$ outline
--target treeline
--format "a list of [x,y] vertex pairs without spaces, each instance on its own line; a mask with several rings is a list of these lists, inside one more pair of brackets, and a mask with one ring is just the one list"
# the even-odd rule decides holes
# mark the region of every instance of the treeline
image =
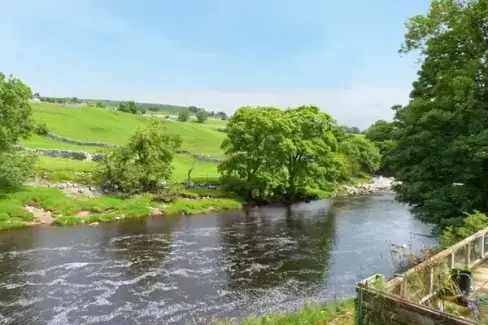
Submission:
[[[441,228],[452,225],[456,226],[464,224],[466,213],[477,216],[476,211],[488,214],[488,61],[485,56],[488,51],[488,34],[486,28],[488,6],[486,1],[438,0],[433,2],[427,14],[412,17],[408,22],[404,44],[401,49],[402,53],[422,53],[420,66],[407,106],[394,106],[395,116],[392,122],[378,121],[367,131],[367,137],[378,143],[383,154],[382,168],[391,170],[402,184],[397,188],[397,198],[402,202],[408,203],[422,220],[436,224]],[[487,226],[486,220],[476,219],[483,226]]]

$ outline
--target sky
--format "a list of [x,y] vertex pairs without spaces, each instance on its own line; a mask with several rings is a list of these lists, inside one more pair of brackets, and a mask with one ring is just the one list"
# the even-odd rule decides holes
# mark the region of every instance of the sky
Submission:
[[196,106],[229,113],[244,105],[288,107],[302,105],[316,105],[334,117],[339,123],[364,128],[378,119],[392,119],[391,105],[406,103],[418,67],[414,55],[402,56],[398,53],[405,31],[404,23],[410,16],[427,12],[429,0],[394,1],[390,0],[359,0],[341,1],[319,0],[12,0],[0,0],[0,71],[17,76],[43,96],[98,98]]

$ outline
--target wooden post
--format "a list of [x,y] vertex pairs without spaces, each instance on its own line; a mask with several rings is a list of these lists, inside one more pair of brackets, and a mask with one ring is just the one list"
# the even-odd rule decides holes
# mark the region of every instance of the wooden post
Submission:
[[480,258],[483,259],[485,254],[485,235],[482,235],[480,238],[480,246],[481,244],[480,251],[480,256],[481,254]]
[[434,285],[434,270],[433,266],[430,270],[430,283],[429,294],[431,295],[433,293]]
[[465,260],[466,268],[470,268],[471,267],[470,263],[471,265],[470,251],[471,253],[471,242],[469,242],[465,247]]
[[450,268],[453,269],[454,269],[455,265],[455,255],[456,251],[454,249],[451,253],[450,258]]

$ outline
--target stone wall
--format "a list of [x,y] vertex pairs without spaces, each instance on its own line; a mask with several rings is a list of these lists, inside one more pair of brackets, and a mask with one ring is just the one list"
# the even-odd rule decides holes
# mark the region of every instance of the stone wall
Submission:
[[[32,149],[18,145],[14,146],[15,151],[16,150],[31,153],[33,154],[54,157],[59,157],[67,159],[79,160],[84,161],[96,161],[103,160],[103,154],[100,159],[100,154],[92,155],[86,152],[78,151],[65,150],[55,149]],[[97,160],[94,160],[94,156]]]
[[200,161],[210,162],[214,163],[218,163],[222,162],[222,159],[215,158],[205,154],[201,153],[194,153],[190,151],[181,149],[182,150],[178,150],[177,153],[190,155],[192,157]]
[[82,146],[106,147],[115,147],[116,145],[109,144],[98,142],[85,142],[71,139],[52,133],[48,133],[46,136],[54,140],[70,144]]
[[[31,149],[21,146],[16,146],[17,150],[26,151],[37,154],[55,157],[61,157],[69,159],[83,160],[96,161],[100,161],[104,159],[104,154],[90,154],[86,152],[55,149]],[[52,133],[48,133],[47,136],[52,139],[58,141],[74,145],[85,146],[103,147],[105,148],[116,147],[116,145],[98,142],[86,142],[75,140]],[[201,153],[195,153],[184,149],[180,149],[176,153],[189,155],[200,161],[215,163],[219,163],[223,160]]]

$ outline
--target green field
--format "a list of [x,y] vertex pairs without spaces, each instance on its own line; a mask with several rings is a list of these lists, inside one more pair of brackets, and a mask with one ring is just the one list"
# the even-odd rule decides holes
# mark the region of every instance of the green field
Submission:
[[[36,123],[42,123],[46,124],[50,132],[76,140],[91,142],[100,142],[112,144],[123,144],[136,129],[143,126],[150,120],[146,117],[112,111],[108,109],[88,107],[84,108],[75,108],[44,104],[33,104],[33,116]],[[212,127],[226,125],[222,120],[209,119],[210,125],[196,123],[192,121],[186,122],[170,121],[166,123],[168,132],[181,135],[183,141],[182,149],[198,153],[204,153],[214,157],[222,157],[220,145],[226,134],[216,131]],[[43,156],[39,156],[36,166],[36,175],[41,175],[52,181],[92,182],[91,174],[96,167],[96,163]],[[39,148],[81,151],[92,153],[103,152],[106,148],[73,145],[34,134],[30,138],[22,140],[20,144],[33,149]],[[218,177],[217,164],[196,160],[191,176],[195,180],[214,180]],[[178,182],[186,180],[188,170],[193,160],[189,155],[176,154],[173,161],[174,170],[173,175],[173,180]]]
[[[149,121],[147,117],[113,111],[109,109],[92,107],[78,108],[67,107],[45,104],[32,104],[34,120],[38,123],[43,123],[47,125],[50,132],[76,140],[94,142],[102,142],[112,144],[123,144],[137,128],[145,125]],[[186,122],[168,121],[167,126],[168,132],[180,135],[183,141],[182,148],[193,152],[204,153],[217,157],[223,156],[219,146],[225,138],[225,134],[205,125],[191,121]],[[31,147],[53,148],[54,144],[38,137],[34,137],[29,140],[23,140],[21,144]],[[73,149],[59,146],[57,148]]]
[[[92,182],[91,176],[96,167],[97,163],[84,161],[73,160],[55,157],[42,156],[38,156],[36,167],[36,175],[41,176],[45,176],[48,180],[57,182],[64,181],[71,181],[75,182],[88,183]],[[217,164],[208,162],[204,162],[196,160],[191,175],[192,180],[205,181],[215,181],[219,176],[217,169]],[[187,180],[187,171],[192,162],[192,157],[182,154],[178,154],[174,156],[173,165],[174,169],[173,174],[173,181],[180,182]]]

